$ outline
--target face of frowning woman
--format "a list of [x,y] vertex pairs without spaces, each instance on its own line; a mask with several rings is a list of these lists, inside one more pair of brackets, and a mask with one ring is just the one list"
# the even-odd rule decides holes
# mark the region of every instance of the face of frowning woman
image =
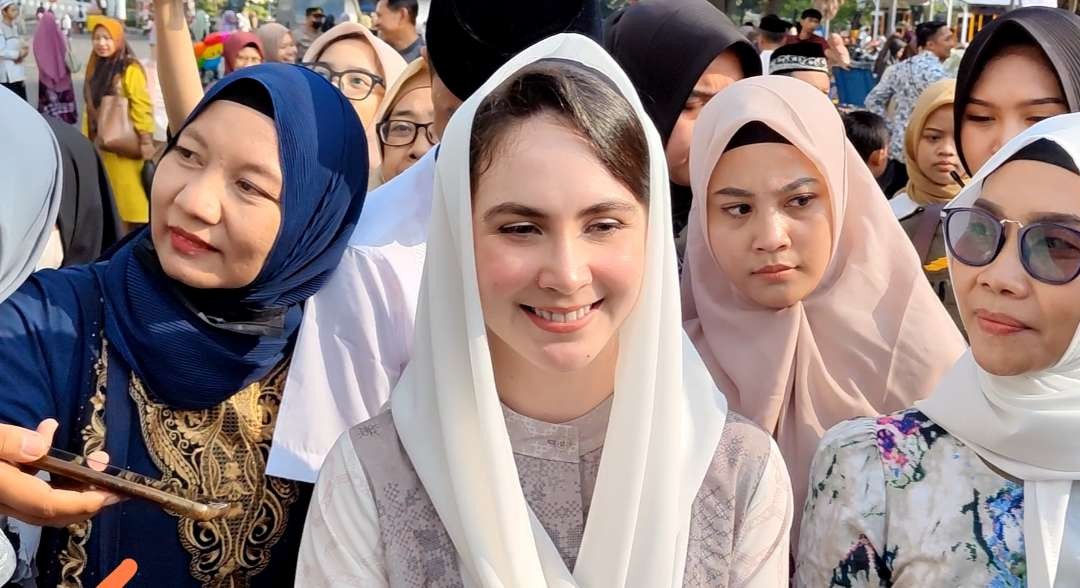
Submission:
[[[382,174],[385,181],[389,181],[409,168],[428,152],[435,145],[428,137],[428,133],[420,128],[416,128],[415,139],[410,143],[403,145],[395,145],[413,136],[414,127],[407,123],[422,124],[432,124],[434,120],[434,108],[432,102],[430,86],[419,86],[407,91],[398,99],[387,119],[386,132],[391,144],[384,144],[383,149]],[[427,84],[427,78],[423,78],[418,82]],[[434,127],[427,128],[434,134]]]
[[931,182],[941,186],[951,185],[955,183],[949,172],[960,171],[960,162],[956,151],[954,137],[954,121],[952,104],[939,107],[928,117],[924,125],[916,147],[916,158],[919,169]]
[[[318,60],[329,65],[332,69],[339,72],[354,69],[361,69],[380,77],[384,75],[379,64],[373,47],[366,40],[355,38],[346,38],[331,43],[323,52]],[[362,100],[349,99],[351,104],[360,118],[365,128],[372,128],[375,123],[375,117],[386,91],[384,86],[376,85],[368,97]],[[347,81],[337,83],[349,83]]]
[[523,122],[505,138],[489,168],[479,178],[473,197],[473,226],[479,290],[493,356],[503,352],[514,353],[542,369],[561,373],[584,369],[605,350],[617,349],[617,332],[635,305],[643,278],[647,215],[645,206],[604,167],[585,140],[551,116],[540,115]]
[[234,71],[247,67],[262,64],[262,57],[257,48],[250,45],[244,47],[238,52],[234,62]]
[[[1034,279],[1022,266],[1018,251],[1016,227],[1010,222],[1006,229],[1006,242],[994,260],[984,267],[972,267],[952,259],[951,268],[953,286],[974,357],[981,367],[992,374],[1003,376],[1016,375],[1045,369],[1058,362],[1068,347],[1080,323],[1080,279],[1059,286]],[[989,211],[998,219],[1012,219],[1026,224],[1050,218],[1063,225],[1080,230],[1080,177],[1058,166],[1032,161],[1014,161],[1004,165],[986,179],[981,195],[975,206]],[[1080,249],[1075,242],[1059,238],[1051,255],[1070,265],[1080,256]]]
[[1059,81],[1048,59],[1038,47],[1031,45],[1022,45],[1006,49],[986,64],[973,87],[962,118],[960,136],[965,158],[972,175],[1003,145],[1027,128],[1044,119],[1068,112],[1068,106]]
[[710,246],[719,265],[740,292],[751,301],[768,308],[782,309],[801,301],[815,290],[823,277],[831,257],[832,242],[831,197],[825,179],[813,164],[794,146],[774,142],[738,147],[723,154],[713,172],[708,185],[707,217]]
[[117,49],[117,44],[108,31],[104,26],[99,26],[94,29],[92,37],[92,44],[94,53],[100,58],[107,59],[116,53]]
[[285,33],[281,38],[278,50],[278,58],[280,62],[287,63],[296,63],[298,56],[298,48],[291,34],[292,33]]
[[[163,157],[156,171],[151,193],[151,235],[161,264],[167,275],[191,287],[206,289],[233,289],[247,286],[258,276],[275,242],[281,222],[280,202],[282,181],[277,135],[273,120],[251,108],[222,99],[209,105],[182,132],[175,147]],[[245,136],[245,141],[235,141],[236,136]]]

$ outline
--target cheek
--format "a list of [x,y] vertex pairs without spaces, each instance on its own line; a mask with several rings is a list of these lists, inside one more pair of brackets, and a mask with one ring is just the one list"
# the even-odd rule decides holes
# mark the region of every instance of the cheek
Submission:
[[674,164],[684,162],[688,154],[692,137],[694,124],[696,117],[692,113],[684,111],[677,120],[665,149],[669,163]]
[[592,275],[594,287],[607,299],[617,302],[616,319],[621,322],[635,305],[640,291],[645,269],[645,240],[644,231],[636,231],[613,247],[605,247],[598,250],[590,262],[590,271]]
[[536,285],[540,254],[537,248],[509,245],[502,236],[485,235],[475,238],[475,253],[478,284],[486,313],[488,306],[504,299],[509,299],[525,288]]
[[995,125],[979,126],[968,123],[962,129],[960,135],[965,158],[972,174],[976,173],[981,166],[989,159],[989,155],[992,149],[993,136],[995,135]]
[[831,258],[832,246],[832,233],[828,215],[828,211],[821,211],[807,218],[790,221],[789,229],[793,247],[797,251],[800,262],[804,267],[808,276],[807,293],[815,289],[827,270]]
[[1067,350],[1074,337],[1080,324],[1080,306],[1076,302],[1080,297],[1080,280],[1075,280],[1068,284],[1058,286],[1036,283],[1036,298],[1042,302],[1044,316],[1054,318],[1045,322],[1047,328],[1052,330],[1048,333],[1048,348],[1049,359],[1046,365],[1051,365],[1057,363]]
[[246,206],[233,212],[226,210],[227,218],[242,219],[241,223],[226,225],[229,248],[224,252],[229,260],[257,270],[262,268],[275,242],[280,229],[281,217],[279,208],[270,202],[253,206]]

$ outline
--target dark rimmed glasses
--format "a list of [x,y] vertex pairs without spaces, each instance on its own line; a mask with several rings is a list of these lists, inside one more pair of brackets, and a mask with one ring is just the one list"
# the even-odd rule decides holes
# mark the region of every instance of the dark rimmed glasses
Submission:
[[369,71],[359,68],[349,69],[342,71],[337,71],[324,62],[302,63],[301,65],[313,71],[337,86],[348,99],[355,101],[362,101],[368,98],[374,91],[377,86],[382,86],[385,90],[386,86],[383,78]]
[[438,139],[434,131],[434,122],[422,124],[402,119],[390,119],[377,124],[377,130],[380,141],[386,146],[394,146],[399,147],[412,145],[416,140],[420,132],[424,132],[426,140],[432,145],[438,144]]
[[1005,225],[1014,223],[1018,228],[1019,255],[1023,267],[1035,279],[1048,284],[1059,285],[1069,283],[1080,275],[1080,230],[1052,222],[1035,222],[1026,225],[1018,221],[997,218],[988,211],[980,208],[953,208],[943,212],[945,238],[950,251],[957,260],[968,266],[981,267],[988,265],[994,261],[1006,243]]

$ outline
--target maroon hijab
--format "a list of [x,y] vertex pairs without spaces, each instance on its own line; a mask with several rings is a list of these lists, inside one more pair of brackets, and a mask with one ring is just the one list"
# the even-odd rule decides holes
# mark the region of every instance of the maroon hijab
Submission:
[[45,12],[40,18],[37,28],[33,37],[33,46],[34,58],[39,71],[39,79],[43,85],[57,93],[73,89],[72,80],[65,61],[67,46],[65,39],[56,22],[55,17],[52,12]]

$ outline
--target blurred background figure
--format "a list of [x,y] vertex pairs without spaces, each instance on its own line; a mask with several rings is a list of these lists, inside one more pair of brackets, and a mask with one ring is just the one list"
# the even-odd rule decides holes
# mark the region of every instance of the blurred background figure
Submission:
[[14,0],[0,0],[0,42],[0,84],[23,99],[27,100],[27,92],[25,83],[26,73],[23,64],[30,50],[17,27],[17,19],[20,13],[19,7]]
[[77,123],[77,106],[73,83],[67,60],[68,44],[66,38],[58,26],[54,14],[46,11],[39,23],[33,37],[33,53],[38,72],[38,112],[58,118],[70,124]]

